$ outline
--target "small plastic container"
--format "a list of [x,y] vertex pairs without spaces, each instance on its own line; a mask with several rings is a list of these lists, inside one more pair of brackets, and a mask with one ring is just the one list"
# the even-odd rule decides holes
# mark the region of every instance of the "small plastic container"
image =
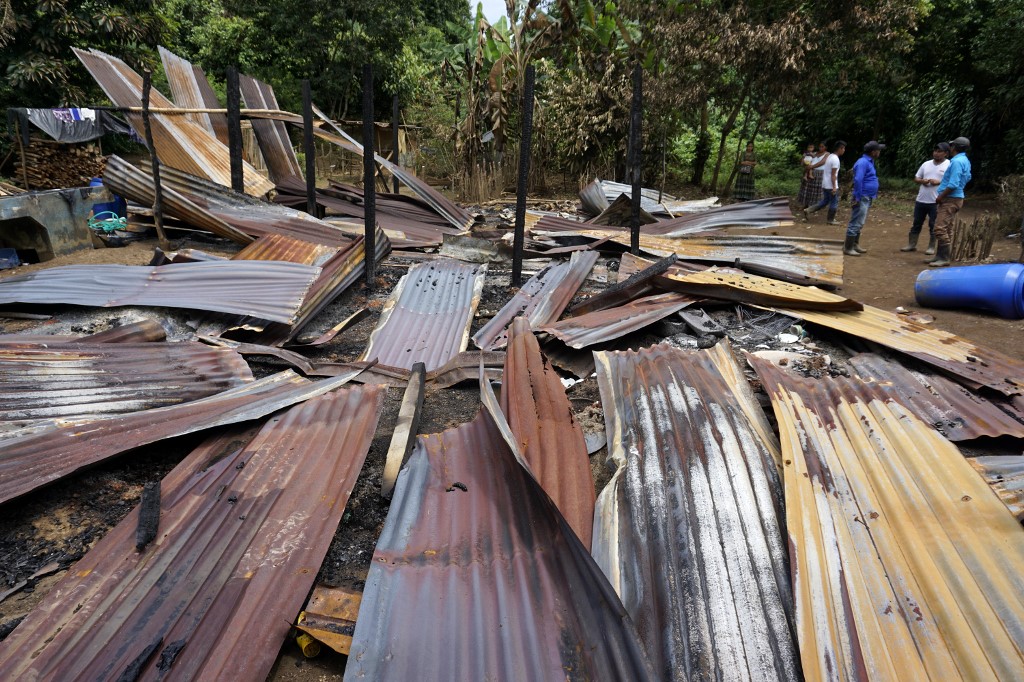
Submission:
[[1017,263],[978,265],[925,270],[918,275],[915,286],[915,295],[919,305],[935,308],[948,308],[979,309],[993,312],[1007,319],[1024,319],[1024,265]]

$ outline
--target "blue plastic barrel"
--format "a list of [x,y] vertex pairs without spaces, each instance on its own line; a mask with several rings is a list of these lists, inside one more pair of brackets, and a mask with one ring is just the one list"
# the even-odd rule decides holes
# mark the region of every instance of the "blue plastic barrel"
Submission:
[[1009,319],[1024,319],[1024,265],[1017,263],[942,268],[925,270],[918,275],[915,286],[916,301],[923,306],[937,308],[958,308],[987,310]]
[[[111,202],[97,203],[93,205],[93,211],[94,215],[104,212],[111,212],[122,218],[127,216],[125,199],[117,195],[112,193],[113,199]],[[90,187],[103,186],[102,178],[95,177],[90,180]]]

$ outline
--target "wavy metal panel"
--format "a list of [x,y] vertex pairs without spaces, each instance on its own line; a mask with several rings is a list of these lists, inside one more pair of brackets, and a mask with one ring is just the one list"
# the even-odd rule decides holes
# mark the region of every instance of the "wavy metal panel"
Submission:
[[[211,180],[227,187],[231,187],[230,162],[228,148],[206,129],[186,119],[185,115],[171,115],[153,114],[150,118],[154,144],[161,163]],[[121,60],[96,50],[86,51],[72,47],[75,54],[115,105],[121,107],[141,107],[143,78]],[[273,189],[273,184],[243,160],[244,185],[247,193],[260,197]],[[151,90],[150,103],[153,108],[174,108],[174,104],[155,89]],[[144,134],[141,114],[126,114],[127,120],[142,138]]]
[[751,359],[771,398],[780,429],[785,470],[786,500],[798,637],[806,680],[886,679],[891,680],[1020,680],[1024,663],[1024,530],[953,445],[876,385],[855,379],[807,379],[790,376],[761,359]]
[[420,437],[411,458],[399,476],[395,495],[370,567],[345,676],[345,680],[483,680],[500,681],[585,679],[655,680],[634,629],[605,577],[545,493],[514,457],[490,417],[482,412],[474,421],[443,433]]
[[90,415],[119,414],[191,401],[239,386],[253,379],[250,369],[241,355],[228,348],[214,348],[198,343],[99,343],[93,342],[41,343],[18,343],[0,337],[0,422],[20,422],[50,418],[78,418]]
[[521,316],[528,318],[531,327],[539,327],[556,321],[588,276],[599,256],[597,252],[580,252],[572,254],[569,261],[554,262],[546,266],[523,285],[492,319],[479,330],[473,338],[475,345],[486,352],[504,348],[508,340],[508,331],[514,318]]
[[582,429],[576,421],[559,375],[541,354],[539,345],[524,317],[514,319],[503,374],[500,404],[524,458],[536,478],[588,550],[591,546],[594,514],[595,491],[586,444]]
[[317,398],[269,420],[251,440],[235,432],[206,441],[163,479],[158,537],[140,553],[135,546],[137,507],[66,574],[0,647],[0,678],[17,679],[265,680],[294,619],[304,602],[342,515],[370,445],[382,406],[383,392],[375,387],[362,387]]
[[968,457],[968,461],[978,473],[982,475],[987,483],[1018,520],[1024,522],[1024,455],[1019,456],[1007,455]]
[[208,261],[204,262],[176,263],[156,267],[103,264],[97,265],[72,265],[46,269],[0,281],[0,303],[67,304],[98,307],[145,306],[181,308],[247,315],[265,320],[287,323],[294,322],[307,293],[320,273],[319,268],[294,263],[265,261]]
[[476,265],[443,258],[438,258],[415,265],[399,282],[385,303],[378,322],[360,359],[365,360],[376,359],[380,364],[409,370],[417,362],[423,362],[428,372],[442,366],[468,347],[470,326],[481,296],[487,265]]
[[864,304],[812,286],[803,286],[765,277],[732,271],[718,271],[715,267],[699,272],[677,274],[670,271],[658,277],[655,283],[659,288],[693,295],[752,304],[789,306],[794,308],[831,311],[853,311],[862,309]]
[[354,371],[334,378],[311,383],[288,370],[199,400],[110,417],[86,420],[59,420],[49,429],[6,440],[0,450],[0,504],[11,500],[96,463],[145,444],[214,427],[255,419],[338,388],[359,372]]
[[[643,251],[660,256],[676,253],[680,259],[731,265],[750,272],[797,283],[836,286],[843,285],[843,267],[842,242],[838,240],[772,235],[729,235],[669,237],[641,233],[639,246]],[[595,227],[544,217],[530,229],[533,235],[579,235],[597,239],[609,239],[628,248],[630,236],[628,231],[604,227]]]
[[578,349],[609,341],[643,328],[669,316],[699,300],[682,294],[668,293],[643,297],[621,306],[601,310],[570,318],[538,328],[537,331],[548,333],[574,348]]
[[617,470],[598,498],[593,554],[618,591],[662,680],[800,680],[800,666],[791,628],[792,600],[781,522],[781,490],[772,450],[778,448],[762,421],[748,418],[757,405],[742,406],[750,394],[733,390],[729,379],[739,373],[725,344],[712,351],[686,352],[662,344],[639,352],[595,352],[608,440],[608,460]]
[[913,370],[875,354],[861,353],[850,358],[849,362],[861,378],[874,381],[924,422],[932,425],[952,441],[963,441],[985,436],[997,437],[1002,435],[1024,438],[1024,397],[1015,401],[1000,397],[987,399],[944,377],[934,373]]
[[[273,120],[252,118],[251,124],[268,169],[272,181],[276,184],[291,182],[305,183],[303,173],[292,145],[285,123]],[[239,74],[239,90],[247,108],[254,109],[278,110],[279,108],[273,89],[269,85],[249,76]]]
[[[162,46],[157,46],[175,105],[187,109],[219,108],[219,104],[209,107],[200,81],[204,82],[209,89],[209,85],[202,70]],[[227,127],[225,114],[195,113],[184,115],[187,119],[214,135],[223,144],[227,144],[228,139],[217,134],[220,130],[226,133]],[[215,126],[214,119],[218,119],[220,126]]]
[[982,347],[946,331],[916,323],[903,316],[866,305],[861,312],[820,312],[779,307],[774,309],[786,315],[860,337],[906,354],[970,382],[988,387],[1007,395],[1024,394],[1024,364],[996,351]]

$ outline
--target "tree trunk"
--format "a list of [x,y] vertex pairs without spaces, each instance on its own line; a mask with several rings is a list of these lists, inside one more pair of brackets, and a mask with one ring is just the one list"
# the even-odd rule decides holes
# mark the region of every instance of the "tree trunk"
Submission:
[[719,176],[728,136],[735,127],[736,120],[746,99],[748,90],[745,85],[740,96],[732,109],[728,118],[723,127],[719,143],[711,185],[711,189],[712,193],[717,193]]
[[695,151],[693,174],[690,181],[691,185],[698,186],[702,185],[707,162],[710,156],[711,146],[710,136],[708,132],[708,122],[709,114],[707,101],[705,100],[701,109],[700,126]]

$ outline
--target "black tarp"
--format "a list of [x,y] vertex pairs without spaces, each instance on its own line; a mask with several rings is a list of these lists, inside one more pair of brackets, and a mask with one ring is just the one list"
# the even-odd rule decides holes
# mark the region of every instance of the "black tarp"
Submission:
[[94,140],[109,132],[129,135],[133,132],[128,124],[113,116],[110,112],[103,110],[69,108],[57,109],[23,108],[10,108],[8,112],[8,124],[18,121],[24,144],[29,145],[29,122],[55,140],[64,143],[76,143]]

